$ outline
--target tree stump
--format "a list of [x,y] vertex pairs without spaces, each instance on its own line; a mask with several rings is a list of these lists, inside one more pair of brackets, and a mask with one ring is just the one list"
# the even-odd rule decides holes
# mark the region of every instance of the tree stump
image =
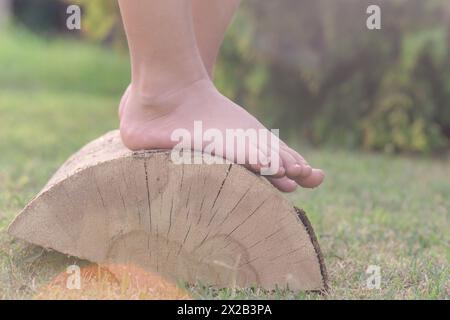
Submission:
[[[304,212],[295,208],[265,179],[236,164],[199,165],[175,164],[171,162],[170,151],[153,151],[131,152],[123,146],[118,131],[113,131],[85,146],[62,166],[43,189],[16,218],[9,227],[9,234],[34,244],[97,263],[116,263],[136,265],[171,279],[220,287],[246,287],[254,285],[267,289],[288,287],[293,290],[325,290],[327,286],[326,272],[319,246],[311,226]],[[193,153],[193,157],[202,157],[202,153]]]

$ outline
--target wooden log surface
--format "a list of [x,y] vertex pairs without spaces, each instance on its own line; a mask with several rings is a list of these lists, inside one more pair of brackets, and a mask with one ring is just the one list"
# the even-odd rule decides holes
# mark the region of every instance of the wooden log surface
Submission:
[[[169,151],[154,151],[132,152],[123,147],[118,131],[113,131],[85,146],[62,166],[43,189],[13,221],[9,229],[10,234],[34,244],[98,263],[117,263],[138,265],[171,279],[222,287],[245,287],[256,285],[266,289],[286,286],[294,290],[324,290],[327,286],[326,271],[318,244],[311,226],[304,212],[295,208],[266,180],[235,164],[196,165],[192,164],[179,165],[171,162]],[[201,153],[195,153],[194,157],[203,157]]]

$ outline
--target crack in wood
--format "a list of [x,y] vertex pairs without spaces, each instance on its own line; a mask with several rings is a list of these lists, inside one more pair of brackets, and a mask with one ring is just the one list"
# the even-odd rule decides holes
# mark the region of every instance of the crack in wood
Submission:
[[[152,214],[151,209],[150,192],[148,176],[147,163],[145,157],[144,160],[144,167],[146,186],[147,196],[147,200],[149,212],[149,234],[153,233],[152,232]],[[147,246],[149,256],[151,259],[150,242],[150,237],[148,237]]]
[[188,206],[190,198],[192,186],[192,181],[189,187],[188,192],[188,193],[186,201],[185,207],[188,208]]
[[[281,226],[281,227],[266,237],[258,241],[250,246],[249,249],[256,247],[259,244],[266,241],[277,234],[285,229],[285,226]],[[254,228],[250,233],[240,240],[243,240],[250,236],[251,235],[253,235],[257,229],[258,228]],[[284,217],[278,221],[279,225],[280,223],[290,216],[286,216]]]
[[210,231],[207,232],[207,233],[200,243],[197,247],[196,250],[198,250],[205,242],[208,237],[209,237]]
[[166,237],[167,243],[169,242],[169,235],[171,230],[172,222],[172,218],[174,203],[174,199],[172,196],[171,207],[169,214],[169,225]]
[[218,192],[213,202],[213,204],[211,208],[212,209],[214,208],[219,197],[223,189],[224,185],[225,184],[232,169],[233,164],[230,164],[227,170],[226,175],[222,182]]
[[188,221],[190,212],[190,207],[187,211],[186,217],[186,221]]
[[120,188],[119,186],[118,191],[120,196],[124,211],[125,211],[125,213],[127,212],[126,203],[125,205],[125,200],[122,193],[120,189]]
[[[293,233],[289,233],[279,240],[278,241],[278,242],[283,243],[284,243],[289,239],[296,235],[298,233],[296,232],[291,232]],[[269,247],[271,248],[267,248],[271,250],[275,248],[273,247]]]
[[94,174],[94,183],[96,187],[97,193],[98,193],[103,207],[106,212],[107,212],[107,210],[104,199],[100,191],[100,189],[96,178]]
[[[220,228],[223,224],[231,215],[237,208],[239,205],[247,195],[250,192],[251,188],[250,186],[247,190],[241,197],[237,202],[233,208],[228,213],[224,218],[220,224],[219,225]],[[210,223],[211,223],[214,216],[211,219]],[[208,224],[208,228],[209,226],[211,224]]]
[[[128,228],[130,228],[130,224],[128,214],[127,206],[126,206],[124,198],[119,185],[118,187],[122,201],[125,213],[126,213],[126,221]],[[130,187],[127,180],[125,176],[124,168],[124,164],[122,163],[120,166],[120,170],[122,178],[122,180],[125,185],[125,190],[129,190],[130,188]],[[134,197],[137,204],[137,199],[135,194]],[[137,208],[139,207],[137,206],[136,206]]]
[[155,228],[156,230],[156,271],[159,272],[159,239],[158,226],[157,224]]
[[149,212],[149,231],[151,234],[152,230],[152,216],[151,207],[150,192],[148,175],[148,171],[146,159],[144,159],[144,167],[146,186],[147,196],[147,200]]
[[181,252],[183,247],[185,244],[191,229],[192,225],[189,225],[188,231],[187,232],[182,243],[181,243],[178,251],[177,256],[179,256]]
[[[138,212],[138,218],[139,226],[141,226],[142,222],[142,218],[141,216],[142,214],[140,210],[140,207],[138,199],[136,195],[136,192],[133,192],[134,196],[135,202],[137,205],[136,207]],[[133,175],[134,186],[134,190],[136,191],[138,190],[137,186],[136,175]]]
[[[213,210],[220,195],[227,180],[230,173],[232,169],[232,165],[231,163],[227,169],[226,174],[222,182],[218,192],[213,202],[213,204],[211,208],[211,210]],[[201,223],[200,222],[202,217],[202,212],[201,210],[203,206],[203,202],[205,200],[206,196],[206,193],[203,199],[202,204],[202,205],[201,205],[199,218],[197,222],[197,225]],[[214,214],[212,218],[211,216],[210,222],[208,223],[208,227],[214,217]]]
[[[224,240],[225,240],[229,239],[232,234],[243,225],[259,210],[267,201],[267,199],[266,199],[249,215],[238,225],[229,233],[226,235]],[[219,250],[217,251],[220,251],[224,249],[228,244],[228,242],[226,245]]]
[[181,174],[180,185],[180,193],[181,193],[183,185],[184,179],[184,165],[181,166],[181,172],[182,170]]
[[246,262],[239,265],[238,264],[238,269],[250,264],[259,259],[261,258],[259,257],[260,256],[256,257]]
[[251,249],[264,242],[265,242],[280,232],[284,230],[284,227],[282,227],[280,228],[268,236],[256,242],[247,248]]
[[[126,190],[130,189],[129,188],[127,180],[125,177],[123,165],[123,163],[120,167],[121,177],[122,175],[122,180],[125,185]],[[124,198],[123,199],[123,195],[121,191],[120,184],[119,184],[118,188],[122,201],[125,212],[127,212],[127,211]]]
[[[205,193],[202,199],[199,211],[200,211],[200,213],[202,212],[204,203],[206,199],[207,194]],[[197,223],[198,225],[201,219],[201,213],[200,216]]]
[[271,258],[269,261],[271,261],[271,262],[276,260],[281,257],[286,256],[288,256],[302,249],[304,249],[305,245],[302,245],[301,247],[294,249],[286,253],[281,254],[277,256]]
[[[216,233],[214,234],[213,238],[218,236],[217,235],[219,234],[220,230],[220,228],[223,224],[239,205],[243,200],[249,192],[251,189],[251,187],[250,186],[237,202],[230,212],[226,215],[222,222],[221,222],[217,228],[218,229]],[[220,209],[217,209],[211,218],[207,226],[209,228],[214,218],[219,210]],[[210,233],[210,229],[207,234],[203,240],[202,241],[198,248],[200,248],[203,244],[209,235]]]

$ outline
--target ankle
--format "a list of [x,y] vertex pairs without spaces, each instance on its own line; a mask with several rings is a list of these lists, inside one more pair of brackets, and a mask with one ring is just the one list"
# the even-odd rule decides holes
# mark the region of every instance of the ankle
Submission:
[[186,58],[185,60],[175,62],[171,65],[156,64],[135,64],[132,69],[132,85],[135,93],[150,100],[176,92],[202,79],[209,79],[209,75],[203,64],[200,65],[191,59]]
[[169,107],[173,103],[175,104],[183,101],[179,101],[178,97],[183,98],[181,94],[190,88],[193,88],[197,86],[202,86],[215,87],[209,76],[206,74],[196,79],[195,78],[189,81],[175,81],[169,85],[163,86],[150,86],[141,82],[132,82],[130,86],[130,95],[132,100],[137,104],[145,107],[152,108],[163,105]]

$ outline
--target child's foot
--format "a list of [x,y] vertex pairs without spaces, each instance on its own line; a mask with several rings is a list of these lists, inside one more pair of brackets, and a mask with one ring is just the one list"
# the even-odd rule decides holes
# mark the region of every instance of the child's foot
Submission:
[[[119,110],[121,135],[125,145],[132,150],[155,149],[172,149],[179,142],[170,140],[172,133],[178,129],[186,129],[193,134],[194,130],[194,122],[202,121],[203,131],[210,129],[219,130],[225,136],[226,129],[252,129],[256,130],[265,129],[263,125],[242,108],[219,93],[210,80],[204,79],[182,88],[160,96],[147,97],[131,86],[127,90],[123,96]],[[288,192],[294,191],[298,185],[308,188],[318,187],[324,179],[324,173],[320,170],[311,168],[307,162],[296,152],[280,141],[280,150],[279,155],[280,169],[277,175],[267,177],[270,182],[281,191]],[[270,153],[256,147],[253,151],[259,154],[258,161],[265,157],[270,159]],[[251,163],[250,168],[257,172],[265,165],[261,162],[257,164]],[[252,152],[247,149],[245,159],[249,159],[248,153]]]

